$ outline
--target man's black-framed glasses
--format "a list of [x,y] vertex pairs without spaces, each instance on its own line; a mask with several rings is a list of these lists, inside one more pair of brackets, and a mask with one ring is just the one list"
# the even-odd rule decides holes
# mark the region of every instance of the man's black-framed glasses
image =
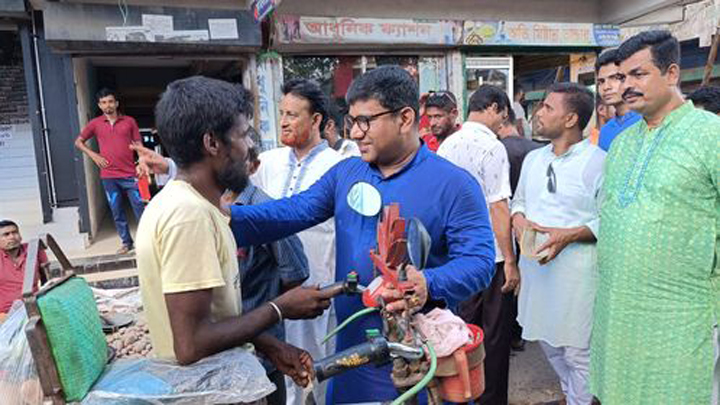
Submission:
[[547,188],[548,192],[552,193],[556,193],[557,189],[557,182],[556,175],[552,166],[552,162],[548,166],[546,174],[548,179],[547,182]]
[[406,107],[402,107],[395,109],[386,111],[372,115],[368,116],[361,115],[354,118],[351,114],[346,114],[344,118],[344,126],[347,131],[351,131],[354,125],[357,124],[359,129],[365,134],[370,128],[371,122],[383,116],[396,113],[400,111]]

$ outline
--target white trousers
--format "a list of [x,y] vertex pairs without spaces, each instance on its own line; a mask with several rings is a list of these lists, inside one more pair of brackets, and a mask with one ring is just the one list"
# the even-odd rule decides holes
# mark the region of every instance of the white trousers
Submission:
[[[322,344],[323,338],[336,326],[336,317],[333,305],[329,310],[325,311],[322,315],[314,319],[306,320],[289,320],[285,321],[286,342],[297,347],[305,350],[311,355],[314,360],[319,360],[335,353],[335,340],[331,339],[327,344]],[[287,405],[305,405],[308,401],[308,397],[312,394],[315,405],[325,405],[328,382],[327,380],[319,384],[315,383],[312,390],[302,388],[296,385],[289,377],[285,377],[286,385]]]
[[590,352],[589,348],[559,347],[554,347],[543,341],[539,341],[541,347],[545,353],[548,360],[558,376],[568,405],[591,405],[593,397],[589,390],[589,372]]

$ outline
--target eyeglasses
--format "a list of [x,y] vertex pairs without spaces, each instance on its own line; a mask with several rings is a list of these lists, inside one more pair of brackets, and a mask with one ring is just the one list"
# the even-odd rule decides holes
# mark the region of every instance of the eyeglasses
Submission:
[[439,99],[445,98],[450,101],[453,105],[457,105],[457,102],[455,97],[451,92],[447,91],[429,91],[428,93],[428,97],[427,101],[428,101],[435,98],[441,98]]
[[557,187],[557,182],[556,175],[552,166],[552,163],[550,163],[547,169],[547,170],[546,174],[548,178],[547,187],[548,192],[552,193],[556,193]]
[[359,129],[365,134],[370,128],[371,122],[376,120],[381,117],[385,115],[396,113],[406,107],[403,107],[392,110],[390,110],[379,113],[373,115],[367,116],[362,115],[355,117],[347,113],[344,118],[344,122],[345,130],[349,132],[351,131],[355,124],[357,124]]

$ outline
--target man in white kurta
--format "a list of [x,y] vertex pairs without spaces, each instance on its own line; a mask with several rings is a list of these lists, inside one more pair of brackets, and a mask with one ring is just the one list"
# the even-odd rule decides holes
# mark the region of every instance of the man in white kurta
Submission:
[[[275,199],[292,196],[309,188],[333,166],[342,159],[341,155],[330,147],[320,136],[326,117],[326,98],[316,83],[305,80],[294,80],[286,83],[283,88],[284,95],[280,107],[281,140],[286,146],[264,152],[259,155],[261,163],[258,171],[252,178],[253,183]],[[297,234],[301,241],[310,266],[310,275],[304,285],[327,285],[335,282],[335,232],[333,219]],[[322,340],[335,325],[335,313],[333,308],[313,320],[285,321],[286,341],[309,352],[314,359],[318,360],[334,353],[334,344],[321,344]],[[287,404],[304,405],[309,394],[286,378]],[[326,382],[315,386],[312,392],[316,404],[325,404]]]
[[569,405],[591,404],[593,398],[588,389],[590,336],[593,322],[593,307],[597,284],[597,266],[595,237],[599,227],[599,196],[605,152],[582,138],[582,131],[593,112],[593,96],[585,89],[577,85],[566,84],[551,90],[536,116],[537,132],[552,140],[551,144],[531,152],[525,157],[518,186],[512,202],[513,224],[517,231],[530,227],[541,233],[536,250],[543,259],[531,259],[523,253],[519,264],[522,282],[518,303],[518,320],[523,329],[523,339],[530,341],[539,341],[560,380]]

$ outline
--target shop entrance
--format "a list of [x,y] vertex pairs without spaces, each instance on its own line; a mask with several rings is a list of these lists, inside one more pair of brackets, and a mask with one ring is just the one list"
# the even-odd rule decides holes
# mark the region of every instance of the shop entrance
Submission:
[[[160,153],[164,153],[160,140],[155,132],[154,108],[161,94],[169,83],[176,80],[197,75],[201,75],[237,83],[243,83],[243,74],[247,69],[247,59],[241,56],[232,58],[174,57],[106,57],[95,56],[84,58],[74,58],[74,64],[78,102],[78,113],[81,127],[101,113],[97,106],[95,95],[99,89],[106,88],[114,90],[120,103],[119,108],[120,113],[132,117],[137,121],[144,146],[155,150]],[[120,247],[121,243],[117,235],[99,176],[99,169],[87,158],[84,166],[87,189],[92,245],[86,252],[89,256],[112,253]],[[137,223],[127,202],[126,215],[130,223],[131,231],[134,237]],[[151,186],[153,191],[157,190],[156,186]]]

